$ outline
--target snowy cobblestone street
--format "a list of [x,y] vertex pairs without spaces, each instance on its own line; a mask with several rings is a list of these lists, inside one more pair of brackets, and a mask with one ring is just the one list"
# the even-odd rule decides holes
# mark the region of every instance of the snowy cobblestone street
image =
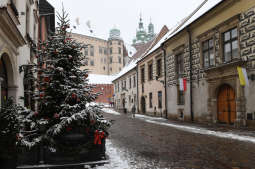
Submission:
[[254,146],[255,142],[254,131],[243,131],[235,129],[223,130],[219,127],[205,127],[197,124],[181,123],[169,121],[161,118],[155,118],[141,115],[137,115],[135,119],[131,118],[130,114],[123,114],[110,110],[104,109],[104,116],[108,119],[116,120],[110,130],[110,135],[107,141],[107,153],[110,163],[103,166],[94,167],[98,169],[162,169],[166,168],[168,169],[195,169],[199,168],[204,169],[253,169],[255,166],[255,150]]

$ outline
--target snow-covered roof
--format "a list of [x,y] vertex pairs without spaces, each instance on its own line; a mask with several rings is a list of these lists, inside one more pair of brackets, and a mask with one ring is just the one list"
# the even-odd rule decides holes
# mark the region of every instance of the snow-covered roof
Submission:
[[168,35],[165,40],[169,39],[174,36],[185,28],[198,19],[207,12],[209,11],[224,0],[204,0],[199,7],[196,8],[189,16],[184,19],[184,22],[180,23],[180,24],[177,28],[177,30],[175,30]]
[[112,84],[112,80],[116,77],[113,75],[109,75],[93,74],[89,74],[88,77],[88,83],[91,84]]
[[117,79],[125,74],[131,70],[136,67],[137,63],[137,59],[132,60],[128,65],[127,65],[114,77],[112,81],[116,80]]
[[138,51],[131,45],[126,43],[124,44],[125,46],[129,57],[131,57]]
[[177,24],[165,35],[163,37],[160,41],[147,52],[146,56],[153,52],[161,46],[161,44],[174,36],[185,28],[203,15],[214,7],[218,4],[224,0],[203,0],[203,2],[197,7],[196,8],[192,13]]

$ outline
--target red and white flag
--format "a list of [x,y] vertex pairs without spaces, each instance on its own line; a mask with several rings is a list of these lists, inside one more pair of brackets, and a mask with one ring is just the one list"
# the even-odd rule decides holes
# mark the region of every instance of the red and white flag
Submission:
[[187,87],[186,79],[184,78],[179,78],[179,81],[180,91],[186,91]]

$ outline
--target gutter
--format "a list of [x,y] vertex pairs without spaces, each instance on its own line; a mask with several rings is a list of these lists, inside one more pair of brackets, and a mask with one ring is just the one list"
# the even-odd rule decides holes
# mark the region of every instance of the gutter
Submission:
[[165,113],[165,118],[168,119],[168,115],[167,102],[168,102],[167,97],[167,80],[166,82],[167,78],[166,75],[167,77],[166,64],[166,49],[164,47],[164,43],[161,44],[161,49],[163,50],[164,64],[164,80],[165,84],[164,82],[165,96],[165,109],[166,115]]
[[139,92],[138,79],[138,63],[136,66],[136,83],[137,93],[136,97],[137,95],[137,114],[139,111]]
[[189,38],[189,62],[190,68],[189,66],[190,71],[189,69],[190,77],[189,77],[190,79],[190,111],[191,119],[192,123],[194,120],[193,105],[193,96],[192,81],[192,49],[191,34],[190,29],[188,26],[187,31]]

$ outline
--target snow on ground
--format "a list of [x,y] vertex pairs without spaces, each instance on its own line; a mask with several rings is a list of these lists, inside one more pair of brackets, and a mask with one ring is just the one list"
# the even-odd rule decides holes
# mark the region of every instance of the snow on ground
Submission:
[[160,117],[153,117],[140,114],[135,114],[135,117],[139,117],[137,118],[147,120],[149,119],[154,120],[167,121],[167,119]]
[[145,116],[136,114],[136,117],[140,119],[145,120],[146,122],[155,124],[162,125],[174,128],[185,131],[199,134],[216,136],[216,137],[232,139],[241,141],[245,141],[253,143],[255,143],[255,137],[249,136],[244,136],[240,135],[230,132],[213,131],[205,128],[201,128],[192,126],[188,126],[176,124],[171,124],[173,123],[166,122],[166,118],[164,123],[163,118]]
[[117,115],[120,115],[120,113],[108,108],[103,108],[102,111],[106,113]]
[[112,141],[108,139],[106,142],[106,148],[107,146],[106,153],[109,157],[109,164],[105,164],[104,166],[97,166],[96,169],[129,169],[131,168],[128,163],[128,162],[124,156],[124,154],[122,150],[113,146]]

